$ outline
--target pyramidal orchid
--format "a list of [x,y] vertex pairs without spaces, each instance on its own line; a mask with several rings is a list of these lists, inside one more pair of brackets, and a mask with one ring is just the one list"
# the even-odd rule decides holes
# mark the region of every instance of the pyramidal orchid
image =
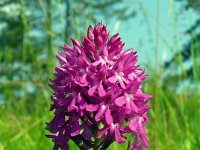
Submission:
[[[122,50],[124,43],[121,42],[120,38],[117,33],[110,38],[106,26],[99,22],[95,27],[89,26],[87,33],[87,37],[83,37],[81,43],[71,38],[72,46],[64,44],[63,49],[65,53],[57,53],[57,59],[59,60],[60,66],[55,68],[55,79],[51,81],[50,85],[53,90],[52,103],[50,110],[54,110],[55,117],[47,125],[47,129],[53,134],[47,135],[54,143],[54,150],[65,150],[69,149],[67,142],[70,140],[74,141],[80,149],[106,149],[115,141],[120,144],[123,143],[128,142],[128,149],[133,150],[137,149],[148,148],[149,144],[144,126],[148,123],[147,110],[151,108],[146,104],[151,98],[151,96],[142,92],[141,85],[144,79],[147,77],[142,69],[137,64],[137,57],[136,52],[132,49],[126,50]],[[134,139],[134,143],[130,143],[127,137],[125,137],[130,133]]]

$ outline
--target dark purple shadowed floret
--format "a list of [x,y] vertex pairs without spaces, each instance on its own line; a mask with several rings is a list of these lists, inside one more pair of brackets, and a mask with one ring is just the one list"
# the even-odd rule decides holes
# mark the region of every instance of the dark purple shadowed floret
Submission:
[[68,146],[67,142],[72,139],[80,148],[85,149],[93,148],[95,149],[99,148],[106,149],[112,142],[125,143],[127,140],[126,134],[131,134],[134,139],[134,144],[128,144],[128,149],[134,150],[137,149],[148,148],[149,144],[144,126],[148,123],[148,119],[146,113],[151,107],[146,104],[151,98],[151,96],[142,92],[141,85],[143,81],[147,77],[137,64],[137,56],[133,49],[126,50],[122,50],[124,44],[116,34],[109,38],[109,34],[105,26],[100,23],[95,26],[96,27],[89,26],[87,36],[82,38],[82,43],[80,43],[74,39],[71,38],[73,46],[65,45],[62,47],[65,53],[58,53],[57,58],[61,65],[55,68],[55,79],[51,81],[50,85],[53,90],[51,110],[55,110],[55,115],[51,122],[47,124],[47,128],[52,134],[46,136],[52,139],[55,144],[53,149],[57,150],[60,148],[63,150],[67,150]]

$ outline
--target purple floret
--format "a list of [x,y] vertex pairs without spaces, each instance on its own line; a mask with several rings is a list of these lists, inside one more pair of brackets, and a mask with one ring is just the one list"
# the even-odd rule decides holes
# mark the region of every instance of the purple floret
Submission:
[[51,110],[55,110],[55,115],[51,122],[47,124],[47,128],[52,134],[47,136],[52,139],[55,144],[53,149],[58,150],[60,147],[62,150],[66,150],[69,148],[67,142],[72,139],[80,148],[85,149],[93,148],[95,149],[99,148],[106,149],[111,143],[115,141],[121,144],[127,141],[127,134],[131,134],[134,139],[134,143],[131,145],[128,141],[128,149],[134,150],[136,149],[149,148],[149,142],[147,139],[147,134],[143,126],[148,123],[148,119],[146,113],[151,107],[146,104],[151,98],[151,96],[142,92],[141,85],[142,83],[147,77],[137,64],[137,56],[133,49],[126,50],[122,50],[124,43],[121,42],[120,37],[116,34],[109,38],[109,34],[105,26],[100,23],[94,26],[96,27],[89,26],[87,36],[82,38],[82,43],[80,43],[74,39],[71,38],[73,46],[65,45],[62,47],[65,53],[58,53],[56,58],[60,61],[60,66],[56,67],[54,75],[55,79],[51,81],[50,85],[53,90]]

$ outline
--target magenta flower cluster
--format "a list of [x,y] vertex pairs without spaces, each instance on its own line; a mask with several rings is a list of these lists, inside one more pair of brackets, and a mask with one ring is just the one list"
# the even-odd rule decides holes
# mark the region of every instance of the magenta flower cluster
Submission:
[[[151,107],[145,104],[150,100],[151,96],[142,92],[141,87],[142,81],[147,77],[142,69],[136,64],[137,60],[136,52],[131,49],[122,51],[124,45],[121,41],[117,34],[116,34],[109,38],[109,34],[105,26],[100,23],[95,26],[96,27],[89,26],[87,33],[87,37],[82,37],[82,44],[71,38],[73,46],[65,45],[62,48],[65,53],[58,53],[57,56],[61,66],[55,68],[55,79],[50,83],[53,90],[51,110],[55,110],[55,116],[50,123],[47,124],[47,128],[52,134],[47,136],[52,139],[55,144],[54,147],[55,150],[59,149],[66,150],[69,148],[67,142],[72,139],[81,149],[87,149],[91,148],[98,149],[106,149],[111,143],[115,141],[121,144],[128,141],[128,150],[141,149],[144,147],[148,148],[149,144],[144,126],[149,122],[145,112]],[[132,135],[134,139],[134,143],[130,144],[127,138],[127,133]]]

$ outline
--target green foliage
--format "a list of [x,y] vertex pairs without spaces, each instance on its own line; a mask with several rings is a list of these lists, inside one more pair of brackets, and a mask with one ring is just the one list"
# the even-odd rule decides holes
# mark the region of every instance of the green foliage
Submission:
[[[199,93],[195,92],[192,96],[187,92],[179,94],[175,93],[169,89],[164,89],[161,87],[156,87],[157,82],[153,80],[152,76],[154,76],[153,72],[149,72],[151,78],[146,83],[144,86],[146,92],[155,95],[151,102],[152,108],[148,113],[150,122],[147,128],[150,141],[151,141],[150,148],[151,150],[160,149],[167,150],[173,147],[173,150],[187,149],[188,150],[198,150],[200,147],[200,137],[199,139],[200,132],[199,127],[200,121],[199,117],[200,113],[200,104]],[[48,111],[50,104],[50,93],[49,89],[46,85],[46,83],[35,84],[37,90],[33,94],[26,92],[21,95],[23,96],[17,98],[11,90],[11,88],[24,88],[24,84],[28,83],[18,82],[14,82],[5,87],[1,85],[0,91],[3,90],[5,102],[0,107],[0,126],[1,130],[0,135],[0,146],[1,150],[24,149],[42,149],[47,150],[53,147],[51,141],[44,136],[47,132],[45,129],[45,122],[48,122],[52,116]],[[120,145],[114,142],[109,149],[122,150],[126,148],[126,145]],[[73,149],[77,149],[73,142],[69,145]],[[30,82],[28,86],[31,86]]]
[[[19,10],[20,12],[20,7],[16,0],[2,0],[0,4],[0,34],[1,44],[1,48],[7,47],[8,43],[10,48],[21,48],[20,45],[21,47],[22,33],[21,35],[22,29],[22,22],[20,19],[20,15]],[[10,13],[11,10],[14,13]],[[15,43],[20,43],[16,45]],[[14,27],[16,28],[13,28]]]
[[[186,30],[184,34],[186,34],[190,36],[190,40],[188,40],[180,50],[176,50],[173,54],[172,58],[166,62],[165,63],[165,69],[168,70],[175,70],[175,68],[177,73],[168,73],[164,81],[165,82],[172,85],[172,86],[177,87],[177,84],[181,85],[182,83],[186,81],[190,82],[190,85],[194,86],[198,86],[198,84],[193,84],[194,82],[199,84],[200,80],[200,53],[200,31],[199,33],[200,25],[200,18],[199,16],[195,22],[194,22],[190,28]],[[200,0],[180,0],[186,2],[184,6],[184,7],[186,11],[190,8],[197,12],[198,13],[200,13]],[[177,71],[177,70],[181,70],[179,71]]]

